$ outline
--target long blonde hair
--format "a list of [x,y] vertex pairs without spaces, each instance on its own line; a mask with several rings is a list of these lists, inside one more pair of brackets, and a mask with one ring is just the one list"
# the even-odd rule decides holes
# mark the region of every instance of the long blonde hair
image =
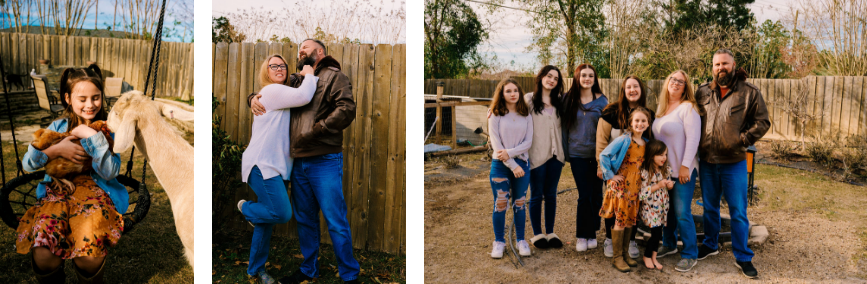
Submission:
[[695,98],[695,95],[691,83],[690,77],[684,70],[676,70],[667,76],[659,94],[658,101],[659,99],[656,115],[658,117],[663,117],[669,105],[669,94],[668,87],[673,75],[679,73],[683,75],[685,79],[683,93],[681,96],[682,102],[686,102],[691,103],[693,107],[699,115],[703,115],[704,113],[702,108],[698,104]]
[[[287,61],[279,54],[275,54],[266,58],[260,67],[259,76],[258,80],[262,88],[271,84],[279,84],[288,85],[289,72],[288,68],[289,68]],[[269,63],[270,59],[275,58],[275,57],[281,59],[287,66],[287,73],[284,82],[274,82],[270,79],[269,74]]]

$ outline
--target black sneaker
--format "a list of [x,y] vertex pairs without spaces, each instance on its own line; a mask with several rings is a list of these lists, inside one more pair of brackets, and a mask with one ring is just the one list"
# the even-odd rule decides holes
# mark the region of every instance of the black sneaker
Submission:
[[751,262],[752,261],[742,262],[736,261],[735,265],[742,271],[742,274],[748,278],[752,279],[757,277],[757,271]]
[[289,276],[279,279],[280,284],[298,284],[304,281],[309,281],[313,279],[313,278],[306,275],[298,269]]
[[699,260],[703,260],[709,256],[713,255],[717,255],[719,252],[719,250],[713,250],[703,244],[699,246],[698,251],[698,255],[697,259]]
[[356,284],[360,282],[356,279],[355,280],[345,281],[344,280],[344,284]]

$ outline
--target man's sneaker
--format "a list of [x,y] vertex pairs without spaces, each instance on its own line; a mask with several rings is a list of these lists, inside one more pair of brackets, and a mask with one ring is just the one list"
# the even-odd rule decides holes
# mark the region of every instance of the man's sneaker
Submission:
[[494,241],[492,246],[493,246],[492,252],[491,253],[491,257],[497,259],[502,258],[504,250],[505,250],[505,243],[503,242]]
[[736,261],[735,265],[740,269],[741,269],[743,275],[747,277],[752,279],[757,277],[757,271],[751,262],[751,261],[744,262],[740,262]]
[[717,255],[719,253],[719,249],[715,250],[711,249],[703,244],[701,244],[698,249],[698,255],[697,259],[699,260],[703,260],[709,256],[713,255]]
[[594,238],[588,240],[587,245],[588,249],[593,249],[597,248],[598,244],[596,239]]
[[583,252],[587,250],[587,239],[579,238],[576,241],[576,251],[581,252]]
[[657,258],[661,258],[668,255],[672,255],[677,253],[678,251],[679,250],[675,247],[676,248],[671,248],[664,246],[660,246],[657,254]]
[[603,250],[604,256],[609,258],[613,257],[613,248],[612,241],[610,238],[606,238],[603,244]]
[[274,278],[265,271],[263,270],[264,271],[260,271],[257,276],[259,280],[259,283],[266,284],[274,284],[278,283]]
[[525,240],[521,240],[517,242],[517,246],[519,251],[519,255],[524,256],[531,256],[531,251],[529,247],[529,245]]
[[636,242],[634,240],[629,242],[629,246],[628,251],[629,257],[634,259],[639,257],[639,250]]
[[682,259],[676,264],[675,269],[676,270],[680,272],[687,272],[691,270],[697,263],[697,259]]
[[[243,215],[242,207],[244,203],[248,202],[247,201],[243,199],[242,199],[238,202],[237,207],[238,209],[242,214]],[[250,225],[250,226],[255,227],[254,224],[249,221],[246,222]]]

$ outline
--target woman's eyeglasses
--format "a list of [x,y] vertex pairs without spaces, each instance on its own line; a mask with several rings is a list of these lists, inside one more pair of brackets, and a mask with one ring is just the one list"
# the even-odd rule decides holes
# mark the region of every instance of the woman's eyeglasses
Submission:
[[288,70],[288,66],[286,65],[284,65],[270,64],[269,67],[272,70]]
[[683,86],[687,83],[686,82],[675,78],[671,78],[671,83],[677,86]]

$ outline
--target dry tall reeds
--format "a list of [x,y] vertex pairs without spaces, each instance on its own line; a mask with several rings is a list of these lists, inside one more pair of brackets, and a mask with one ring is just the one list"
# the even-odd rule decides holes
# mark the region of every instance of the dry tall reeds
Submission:
[[817,47],[819,51],[818,55],[821,63],[830,73],[840,76],[867,76],[867,0],[799,0],[789,16],[789,21],[796,28],[803,29]]

